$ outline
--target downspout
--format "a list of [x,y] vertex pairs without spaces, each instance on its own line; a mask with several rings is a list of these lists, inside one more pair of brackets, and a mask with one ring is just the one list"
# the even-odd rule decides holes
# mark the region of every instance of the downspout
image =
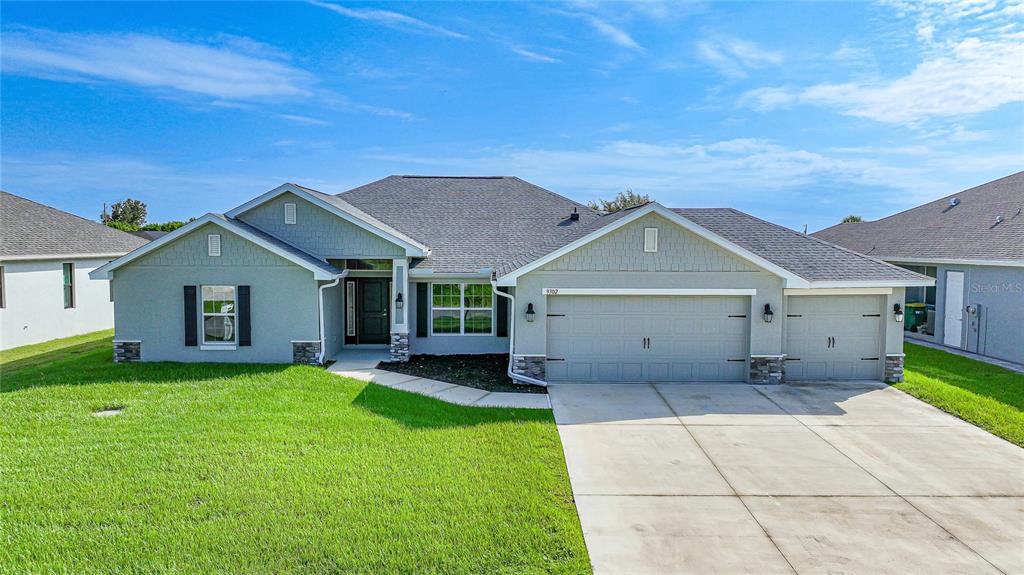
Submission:
[[544,387],[548,385],[545,381],[518,374],[513,372],[514,358],[515,334],[515,327],[516,323],[515,316],[515,298],[509,294],[498,290],[496,274],[492,272],[490,281],[492,288],[492,292],[509,300],[510,310],[509,316],[510,320],[509,337],[510,341],[509,348],[509,361],[507,369],[507,374],[509,378],[522,383]]
[[348,275],[348,270],[345,270],[335,278],[333,282],[319,286],[319,336],[320,350],[317,361],[318,365],[323,365],[326,351],[325,319],[324,304],[324,289],[337,286],[343,278]]

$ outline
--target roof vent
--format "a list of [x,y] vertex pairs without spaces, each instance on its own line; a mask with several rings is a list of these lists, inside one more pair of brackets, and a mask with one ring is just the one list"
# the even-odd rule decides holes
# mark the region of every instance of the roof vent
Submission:
[[572,221],[578,221],[580,217],[576,207],[574,207],[572,212],[568,218]]
[[997,215],[995,219],[995,224],[997,225],[1003,222],[1004,221],[1004,217],[1001,215]]
[[949,205],[950,207],[954,207],[960,204],[960,199],[954,197],[949,200]]

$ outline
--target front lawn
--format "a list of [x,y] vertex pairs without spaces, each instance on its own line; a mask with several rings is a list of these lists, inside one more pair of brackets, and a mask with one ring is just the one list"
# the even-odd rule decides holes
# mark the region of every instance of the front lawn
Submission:
[[996,366],[955,355],[939,350],[906,343],[905,382],[893,385],[894,387],[987,430],[1024,448],[1024,375]]
[[[108,334],[94,338],[95,349],[70,355],[58,349],[0,364],[0,572],[323,573],[589,573],[589,564],[569,485],[558,436],[549,411],[468,408],[328,374],[317,368],[285,365],[113,364]],[[95,417],[93,411],[123,406],[121,415]]]

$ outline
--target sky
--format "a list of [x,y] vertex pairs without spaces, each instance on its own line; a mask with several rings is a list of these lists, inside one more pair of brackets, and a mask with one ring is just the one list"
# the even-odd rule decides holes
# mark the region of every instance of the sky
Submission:
[[393,174],[458,175],[515,175],[578,201],[606,198],[628,188],[670,207],[732,207],[795,229],[820,230],[851,214],[875,219],[1024,169],[1024,4],[964,1],[936,4],[913,2],[746,2],[340,3],[317,0],[287,3],[3,3],[0,21],[0,183],[4,190],[95,219],[104,205],[130,196],[148,203],[150,222],[180,219],[228,210],[288,180],[333,194]]

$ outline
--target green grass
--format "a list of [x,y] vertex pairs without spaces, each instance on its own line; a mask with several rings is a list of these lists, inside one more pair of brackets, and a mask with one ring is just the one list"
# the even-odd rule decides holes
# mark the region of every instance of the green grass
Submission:
[[110,351],[112,356],[111,340],[113,333],[113,329],[64,338],[0,351],[0,374],[11,371],[48,362],[52,357],[47,353],[60,350],[62,355],[79,355],[102,349]]
[[996,366],[937,350],[907,343],[906,348],[905,382],[893,386],[903,391],[1020,446],[1024,447],[1024,375]]
[[[108,334],[100,334],[92,340],[71,342],[72,348],[95,343],[95,348],[69,355],[47,344],[33,358],[23,354],[1,367],[0,414],[0,572],[249,573],[589,573],[590,568],[570,490],[557,432],[549,412],[462,407],[336,376],[305,366],[184,364],[113,365]],[[113,405],[125,408],[121,415],[99,419],[91,413]]]

